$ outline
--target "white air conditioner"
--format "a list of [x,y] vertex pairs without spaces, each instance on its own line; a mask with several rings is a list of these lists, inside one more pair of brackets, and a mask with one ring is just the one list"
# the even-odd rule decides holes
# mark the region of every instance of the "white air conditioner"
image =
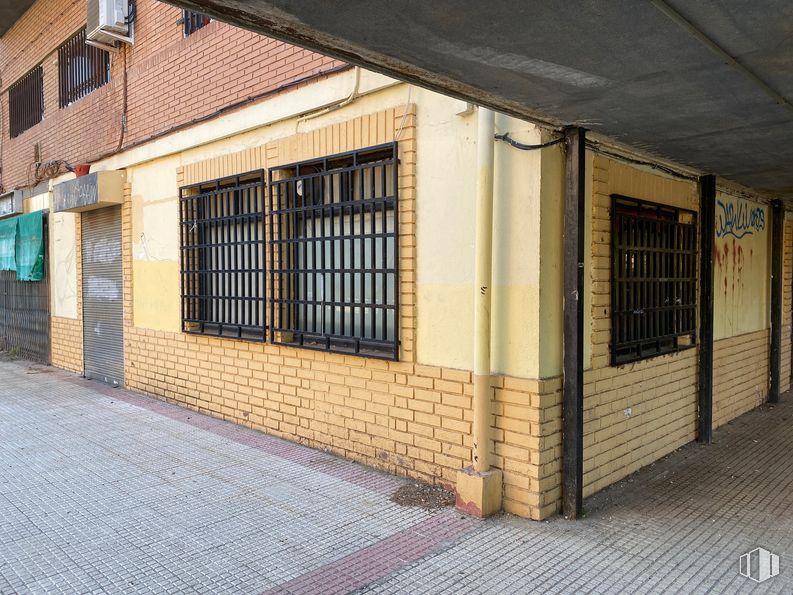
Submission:
[[130,30],[128,20],[129,6],[128,0],[87,0],[86,43],[107,50],[116,50],[116,42],[132,43],[132,39],[129,34]]

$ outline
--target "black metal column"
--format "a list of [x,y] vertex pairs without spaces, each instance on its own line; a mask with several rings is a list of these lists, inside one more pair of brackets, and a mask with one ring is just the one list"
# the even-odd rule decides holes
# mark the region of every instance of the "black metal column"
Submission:
[[564,313],[563,336],[564,345],[563,424],[563,471],[562,484],[563,513],[566,518],[574,519],[580,516],[582,511],[583,463],[583,333],[584,257],[585,191],[585,130],[580,128],[570,128],[565,131],[566,145],[564,216]]
[[697,441],[708,445],[712,439],[713,381],[713,340],[714,294],[713,244],[715,237],[715,213],[716,179],[715,175],[706,175],[699,179],[700,191],[700,284],[699,361],[698,418],[698,428]]
[[782,331],[782,292],[784,237],[784,212],[780,200],[774,200],[772,204],[772,232],[771,291],[771,336],[770,359],[770,386],[768,400],[771,404],[779,402],[780,392],[781,347]]

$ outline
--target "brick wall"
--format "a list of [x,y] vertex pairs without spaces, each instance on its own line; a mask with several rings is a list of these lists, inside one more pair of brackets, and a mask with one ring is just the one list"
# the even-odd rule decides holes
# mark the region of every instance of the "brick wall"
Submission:
[[[592,224],[592,269],[593,289],[592,302],[593,324],[592,369],[585,373],[584,452],[584,492],[589,495],[616,481],[695,438],[697,391],[697,348],[617,367],[610,366],[609,347],[611,328],[610,311],[611,253],[610,209],[612,192],[698,211],[698,190],[696,184],[660,176],[596,155],[593,161]],[[626,417],[626,409],[630,409],[630,416]]]
[[[666,178],[596,155],[593,168],[592,220],[592,368],[585,372],[584,403],[584,494],[589,495],[619,480],[696,438],[698,383],[698,348],[617,367],[609,366],[611,254],[610,194],[617,193],[698,211],[698,197],[696,184]],[[763,403],[767,397],[769,366],[769,329],[717,341],[714,345],[714,428]],[[560,495],[561,465],[561,408],[556,406],[546,414],[560,416],[543,437],[543,448],[538,450],[545,473],[543,490],[551,507],[552,495]],[[793,250],[793,222],[787,222],[785,232],[784,321],[782,367],[782,384],[785,389],[790,381],[791,257]],[[632,415],[626,416],[629,407]]]
[[[185,39],[178,21],[181,10],[154,0],[138,0],[134,43],[111,56],[111,82],[65,108],[59,109],[57,47],[85,24],[85,0],[38,0],[0,40],[0,94],[3,113],[2,184],[8,189],[34,183],[34,145],[40,142],[42,160],[62,159],[71,163],[90,162],[117,150],[122,134],[121,126],[126,78],[127,128],[122,142],[126,147],[196,120],[210,117],[219,110],[253,96],[276,91],[284,86],[344,67],[338,61],[219,22],[213,22]],[[43,63],[45,106],[43,121],[14,139],[9,139],[7,88],[38,63]]]
[[793,371],[791,367],[791,358],[793,354],[791,350],[791,336],[793,332],[793,220],[788,219],[785,221],[784,236],[783,271],[783,300],[782,307],[783,311],[780,378],[780,391],[787,391],[791,386],[791,375]]
[[[593,161],[591,274],[592,278],[591,312],[592,332],[591,368],[584,373],[584,495],[589,495],[613,483],[695,438],[697,391],[697,348],[616,367],[610,366],[609,342],[611,325],[610,314],[611,237],[610,210],[612,192],[698,211],[698,192],[695,184],[656,175],[595,154]],[[537,454],[540,458],[543,490],[548,510],[559,509],[561,493],[561,393],[546,396],[546,432]]]
[[714,429],[767,401],[769,385],[770,332],[767,328],[759,331],[728,338],[714,342],[713,407],[713,423]]
[[82,321],[78,319],[51,317],[51,365],[80,374],[83,374],[83,334]]
[[[457,471],[471,463],[472,379],[470,371],[420,365],[415,362],[415,141],[416,131],[415,106],[409,106],[407,114],[399,107],[231,154],[183,166],[177,175],[180,185],[387,142],[399,134],[400,170],[400,288],[401,362],[392,362],[273,345],[135,328],[131,321],[132,286],[125,286],[125,383],[130,387],[206,413],[319,448],[395,473],[453,487]],[[546,445],[542,436],[557,428],[560,382],[498,377],[494,379],[495,397],[492,433],[495,445],[492,464],[504,471],[504,507],[513,513],[540,519],[555,512],[555,504],[546,502],[541,449]],[[124,246],[131,245],[131,222],[123,216]]]

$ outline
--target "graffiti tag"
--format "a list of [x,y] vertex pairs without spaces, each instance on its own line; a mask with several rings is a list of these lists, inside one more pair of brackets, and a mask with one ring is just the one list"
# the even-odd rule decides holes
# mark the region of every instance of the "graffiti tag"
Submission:
[[732,236],[738,239],[765,229],[765,210],[761,207],[751,207],[743,201],[725,203],[717,199],[717,205],[720,210],[717,214],[716,223],[716,236],[720,238],[728,236]]

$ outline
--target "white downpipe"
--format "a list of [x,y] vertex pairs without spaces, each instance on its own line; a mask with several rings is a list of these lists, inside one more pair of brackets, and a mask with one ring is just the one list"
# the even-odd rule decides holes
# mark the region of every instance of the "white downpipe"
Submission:
[[473,447],[473,465],[476,472],[485,472],[490,470],[490,426],[492,393],[491,380],[491,353],[490,336],[491,322],[493,207],[493,189],[495,114],[491,110],[479,106],[478,113],[476,217],[475,228],[475,271],[474,328],[473,425],[472,431]]

